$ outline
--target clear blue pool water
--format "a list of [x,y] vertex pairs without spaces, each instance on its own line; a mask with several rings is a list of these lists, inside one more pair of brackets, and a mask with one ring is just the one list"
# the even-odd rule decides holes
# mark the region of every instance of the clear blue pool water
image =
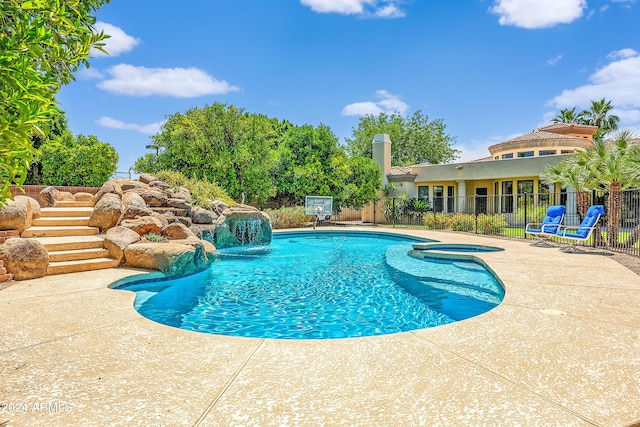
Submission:
[[219,250],[217,260],[206,271],[183,278],[134,282],[116,287],[137,292],[135,307],[143,316],[158,322],[187,330],[226,335],[291,339],[324,339],[379,335],[432,327],[472,317],[492,309],[501,302],[504,295],[503,289],[495,277],[479,264],[469,261],[411,258],[407,254],[417,240],[382,234],[313,232],[274,235],[272,243],[266,246],[246,246]]

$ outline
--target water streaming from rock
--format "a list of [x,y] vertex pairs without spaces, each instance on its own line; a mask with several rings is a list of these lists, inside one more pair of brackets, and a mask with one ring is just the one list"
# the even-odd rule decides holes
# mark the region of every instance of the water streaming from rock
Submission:
[[235,222],[235,234],[238,240],[241,245],[254,243],[255,239],[262,233],[262,221],[257,219],[253,219],[251,220],[240,220]]

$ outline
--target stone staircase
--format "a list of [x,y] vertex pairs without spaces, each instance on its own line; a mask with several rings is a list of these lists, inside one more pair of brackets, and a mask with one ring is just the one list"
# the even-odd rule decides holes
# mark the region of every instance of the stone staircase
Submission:
[[47,271],[48,275],[94,270],[117,267],[117,261],[109,256],[108,252],[104,247],[104,239],[99,234],[99,228],[87,226],[93,209],[93,202],[71,201],[58,201],[54,206],[41,209],[41,217],[33,220],[32,225],[21,233],[22,238],[34,238],[41,242],[48,251],[50,259]]

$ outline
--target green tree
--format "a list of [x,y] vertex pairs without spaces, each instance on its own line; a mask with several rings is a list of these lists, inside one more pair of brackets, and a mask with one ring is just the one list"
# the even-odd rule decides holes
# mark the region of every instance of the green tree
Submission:
[[306,195],[332,196],[334,209],[338,211],[345,206],[357,209],[375,199],[377,190],[381,184],[381,172],[378,166],[370,159],[359,157],[348,158],[344,149],[338,145],[338,139],[327,125],[321,125],[316,128],[310,125],[290,126],[284,134],[278,148],[279,152],[279,162],[273,174],[277,189],[276,200],[280,205],[301,205]]
[[611,102],[603,98],[597,101],[591,101],[590,109],[576,113],[576,107],[569,109],[562,109],[551,121],[554,123],[572,123],[595,126],[599,128],[593,136],[594,140],[601,141],[607,135],[614,131],[618,128],[619,117],[610,113],[613,107]]
[[372,159],[354,156],[348,159],[348,166],[351,172],[347,178],[345,184],[345,205],[354,209],[359,209],[371,202],[377,200],[378,191],[382,185],[382,174],[380,168]]
[[37,159],[41,166],[42,180],[41,185],[95,186],[99,187],[112,176],[116,169],[119,157],[114,147],[109,144],[100,141],[93,135],[85,136],[80,134],[75,136],[68,129],[57,139],[45,142],[40,148],[41,152]]
[[585,111],[579,112],[581,113],[576,113],[576,108],[578,107],[574,107],[570,109],[562,109],[559,114],[558,114],[552,119],[552,123],[577,123],[579,124],[584,123],[585,119],[584,115]]
[[221,186],[235,199],[261,204],[276,193],[271,173],[277,162],[277,154],[276,147],[283,129],[288,125],[262,115],[247,113],[242,109],[229,105],[217,103],[201,108],[193,108],[183,114],[177,113],[170,116],[158,134],[152,137],[153,145],[158,152],[145,155],[136,161],[135,169],[140,172],[154,172],[160,170],[176,170],[188,176],[217,182]]
[[70,83],[73,79],[73,73],[82,65],[87,66],[91,47],[101,49],[105,34],[94,32],[95,17],[93,13],[110,0],[2,0],[0,4],[0,66],[0,117],[0,205],[6,204],[6,198],[11,198],[10,185],[21,186],[27,176],[27,172],[37,153],[32,144],[33,134],[47,135],[47,126],[56,113],[55,96],[62,85]]
[[[62,110],[58,110],[55,114],[49,124],[49,131],[47,135],[41,134],[34,134],[31,141],[34,148],[39,149],[44,143],[60,137],[68,130],[68,122],[65,114]],[[43,178],[41,156],[37,156],[35,160],[31,164],[26,177],[24,184],[29,185],[42,185],[45,183]]]
[[598,131],[594,135],[594,140],[601,140],[608,134],[618,129],[619,116],[611,115],[610,112],[613,108],[611,101],[607,101],[604,97],[600,100],[596,101],[591,101],[591,108],[582,112],[585,117],[586,124],[598,127]]
[[619,225],[622,206],[622,190],[640,185],[640,149],[631,145],[634,135],[628,129],[615,134],[612,143],[605,143],[601,141],[594,141],[594,146],[587,149],[579,150],[568,159],[563,161],[553,169],[547,170],[545,174],[546,179],[552,182],[569,183],[568,179],[573,179],[575,184],[570,184],[578,191],[594,190],[605,191],[609,193],[607,200],[607,237],[609,245],[618,244]]
[[446,126],[441,118],[429,121],[428,117],[417,110],[412,116],[403,117],[396,113],[389,115],[381,112],[378,116],[370,115],[361,117],[357,128],[353,128],[351,138],[347,138],[347,151],[350,156],[372,157],[372,141],[376,134],[384,133],[390,136],[392,143],[391,149],[392,165],[399,166],[404,166],[428,162],[434,164],[447,163],[455,160],[458,156],[459,151],[451,147],[455,142],[455,138],[446,133]]

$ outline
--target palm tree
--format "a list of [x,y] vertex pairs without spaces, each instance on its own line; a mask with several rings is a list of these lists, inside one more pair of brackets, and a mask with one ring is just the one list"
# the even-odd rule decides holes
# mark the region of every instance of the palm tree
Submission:
[[588,172],[587,187],[596,190],[608,191],[609,195],[607,202],[608,222],[607,220],[608,242],[610,246],[618,243],[619,224],[623,198],[622,191],[640,183],[640,174],[638,163],[634,161],[634,150],[629,150],[629,144],[634,137],[633,133],[628,130],[623,130],[615,135],[612,143],[607,144],[601,141],[595,141],[592,148],[577,151],[577,165]]
[[607,101],[604,97],[600,101],[591,101],[591,108],[580,113],[584,118],[586,124],[598,127],[598,131],[594,134],[594,140],[601,140],[608,134],[613,131],[617,130],[619,119],[619,117],[615,115],[609,115],[609,113],[613,108],[611,101]]
[[579,112],[581,113],[576,113],[576,106],[571,109],[563,109],[552,119],[552,123],[583,123],[585,119],[584,116],[585,111]]
[[590,203],[588,196],[588,191],[597,190],[608,192],[607,207],[608,218],[607,225],[607,239],[610,246],[618,243],[619,225],[620,216],[622,209],[622,191],[640,184],[640,170],[639,166],[640,154],[639,149],[630,147],[629,143],[635,136],[628,129],[615,134],[612,144],[601,141],[594,141],[593,147],[577,151],[574,155],[560,163],[545,170],[542,176],[543,181],[557,183],[572,187],[576,190],[580,215],[583,217]]
[[613,107],[612,103],[604,98],[598,101],[591,101],[591,105],[589,110],[583,110],[576,114],[576,106],[570,109],[566,108],[561,110],[551,121],[553,123],[572,123],[595,126],[599,128],[592,138],[595,140],[602,140],[605,136],[613,131],[617,130],[619,120],[618,116],[609,114]]
[[554,183],[559,183],[564,188],[570,187],[576,192],[577,206],[580,219],[584,218],[591,203],[590,190],[587,186],[588,171],[583,168],[576,163],[577,157],[572,155],[571,157],[555,165],[551,165],[545,169],[541,175],[541,180],[545,183],[549,184]]

